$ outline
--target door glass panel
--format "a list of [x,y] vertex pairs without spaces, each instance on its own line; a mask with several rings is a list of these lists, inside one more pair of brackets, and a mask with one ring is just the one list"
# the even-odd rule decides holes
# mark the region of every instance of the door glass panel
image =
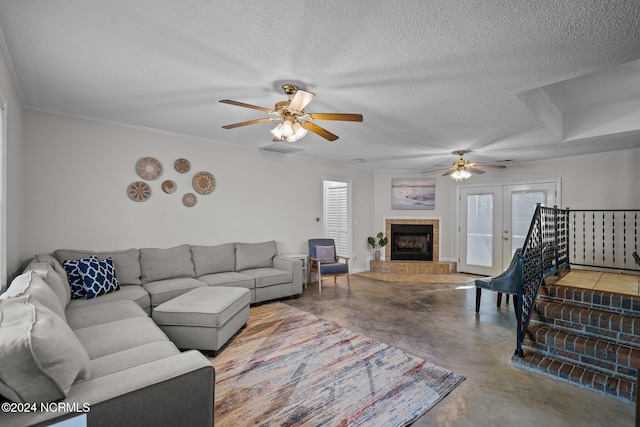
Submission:
[[467,264],[480,266],[493,267],[493,194],[476,194],[467,196],[467,251],[466,256]]
[[512,234],[511,238],[512,242],[512,249],[511,254],[512,258],[516,250],[522,247],[526,238],[537,204],[545,205],[546,191],[522,191],[520,192],[512,192],[511,197],[511,210],[512,222],[511,226]]

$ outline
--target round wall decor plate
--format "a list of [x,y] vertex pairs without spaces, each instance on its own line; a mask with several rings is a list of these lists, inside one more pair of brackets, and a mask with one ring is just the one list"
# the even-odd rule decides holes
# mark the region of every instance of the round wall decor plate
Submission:
[[143,157],[138,160],[136,164],[136,171],[140,177],[149,180],[154,180],[158,178],[162,173],[162,166],[158,160],[152,157]]
[[172,180],[166,180],[162,183],[161,187],[164,192],[168,194],[172,194],[176,191],[177,187],[176,183]]
[[189,171],[191,167],[190,163],[188,160],[183,158],[179,158],[174,162],[174,166],[177,172],[181,173],[185,173]]
[[151,195],[151,189],[148,184],[142,181],[137,181],[130,184],[127,189],[127,193],[130,199],[137,202],[142,202],[147,200]]
[[192,207],[196,205],[197,203],[197,197],[195,194],[191,193],[187,193],[183,195],[182,201],[184,206],[188,207]]
[[193,187],[197,193],[204,195],[210,194],[214,190],[215,186],[215,180],[212,174],[208,172],[202,171],[195,174],[193,178],[192,183]]

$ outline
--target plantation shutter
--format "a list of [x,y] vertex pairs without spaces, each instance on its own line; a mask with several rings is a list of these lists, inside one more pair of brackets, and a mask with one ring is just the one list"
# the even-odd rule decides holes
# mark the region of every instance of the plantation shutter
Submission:
[[327,229],[328,237],[334,239],[336,244],[336,254],[345,257],[349,256],[348,235],[347,187],[343,186],[340,187],[329,187],[328,192]]

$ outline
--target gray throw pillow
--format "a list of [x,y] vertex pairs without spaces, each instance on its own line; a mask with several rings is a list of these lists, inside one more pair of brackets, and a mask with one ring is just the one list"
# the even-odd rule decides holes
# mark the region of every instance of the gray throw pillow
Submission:
[[67,289],[69,286],[48,262],[33,262],[29,264],[28,269],[36,272],[41,277],[42,277],[47,284],[54,292],[58,298],[63,309],[65,308],[68,303],[67,296],[68,293],[70,299],[70,293]]
[[142,277],[142,283],[172,278],[195,277],[195,268],[192,259],[191,249],[189,245],[182,245],[176,247],[165,249],[148,248],[140,249],[140,261]]
[[192,257],[195,268],[196,278],[203,275],[224,272],[233,272],[235,268],[235,246],[232,242],[215,246],[191,246]]
[[14,402],[27,402],[31,403],[52,402],[65,398],[71,386],[75,381],[88,379],[90,372],[90,361],[89,356],[67,324],[50,310],[29,296],[0,300],[0,384],[0,394]]
[[277,245],[275,241],[267,241],[269,242],[251,244],[247,243],[236,243],[236,271],[240,271],[257,268],[268,268],[273,267],[273,259],[277,254]]
[[16,277],[11,283],[6,292],[0,295],[0,299],[9,299],[29,295],[33,296],[37,300],[57,315],[66,322],[66,318],[62,304],[56,294],[39,274],[32,270],[28,271]]
[[320,259],[322,263],[323,262],[335,262],[335,247],[333,246],[316,246],[316,257]]

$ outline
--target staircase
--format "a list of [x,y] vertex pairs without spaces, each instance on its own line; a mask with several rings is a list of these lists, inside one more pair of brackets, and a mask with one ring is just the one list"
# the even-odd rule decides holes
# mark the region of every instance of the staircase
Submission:
[[524,357],[512,357],[514,364],[574,383],[615,397],[634,402],[637,396],[637,370],[640,365],[640,297],[549,284],[541,286],[533,308],[529,325],[523,340]]

